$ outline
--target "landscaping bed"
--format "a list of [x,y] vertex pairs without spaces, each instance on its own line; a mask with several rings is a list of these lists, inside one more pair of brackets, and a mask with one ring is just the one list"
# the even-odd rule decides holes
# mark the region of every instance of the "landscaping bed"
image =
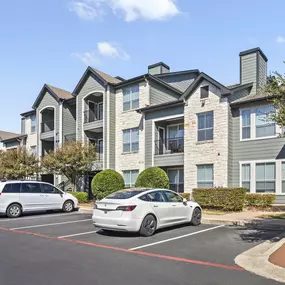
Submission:
[[282,247],[281,247],[270,256],[269,260],[272,264],[285,268],[285,245],[284,243]]

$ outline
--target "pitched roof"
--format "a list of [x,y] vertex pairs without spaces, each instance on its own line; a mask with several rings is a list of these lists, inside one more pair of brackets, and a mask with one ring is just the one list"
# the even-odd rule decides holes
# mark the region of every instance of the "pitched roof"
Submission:
[[249,95],[245,97],[238,99],[232,102],[231,101],[231,105],[236,105],[246,103],[257,101],[265,100],[271,97],[268,96],[263,94],[252,94],[250,95]]
[[20,114],[20,116],[25,117],[35,114],[36,114],[36,110],[29,110],[31,111],[27,111]]
[[93,71],[97,73],[102,79],[108,83],[113,84],[117,84],[122,82],[123,81],[119,79],[111,76],[99,70],[92,67],[90,67]]
[[146,112],[160,109],[172,107],[180,106],[185,104],[184,100],[177,99],[177,100],[166,102],[160,104],[152,105],[138,109],[137,108],[137,112]]
[[46,84],[46,86],[50,88],[52,91],[53,92],[57,95],[58,98],[63,99],[68,99],[73,98],[73,97],[71,93],[65,90],[61,89],[57,87],[51,86],[53,85]]
[[15,138],[19,137],[24,136],[23,134],[19,134],[10,132],[2,131],[0,129],[0,141],[2,141]]

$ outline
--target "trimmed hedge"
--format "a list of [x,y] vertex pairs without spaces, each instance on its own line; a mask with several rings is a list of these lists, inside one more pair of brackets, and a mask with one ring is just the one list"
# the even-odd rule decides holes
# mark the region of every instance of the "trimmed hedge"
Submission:
[[190,198],[190,193],[178,193],[180,196],[184,198],[188,201],[189,201],[191,197]]
[[79,203],[87,203],[88,201],[88,193],[84,192],[71,192],[69,193],[73,195],[73,196],[77,198]]
[[273,194],[246,194],[245,201],[245,206],[252,207],[260,207],[264,208],[271,207],[275,200],[276,196]]
[[141,172],[138,177],[135,184],[136,187],[145,187],[154,188],[169,189],[169,179],[165,171],[162,169],[158,167],[150,167]]
[[124,189],[124,179],[121,174],[117,172],[114,170],[107,169],[100,172],[96,174],[92,180],[92,184],[91,185],[93,194],[95,199],[102,199],[108,195],[119,190]]
[[193,189],[193,199],[203,207],[208,208],[219,209],[227,211],[242,211],[245,201],[246,192],[246,188],[208,188],[206,189],[202,188]]

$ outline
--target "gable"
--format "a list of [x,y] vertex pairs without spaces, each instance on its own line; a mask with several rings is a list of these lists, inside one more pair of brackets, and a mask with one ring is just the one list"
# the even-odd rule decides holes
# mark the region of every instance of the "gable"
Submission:
[[155,82],[150,82],[150,104],[153,105],[164,103],[175,100],[175,99],[179,99],[179,95],[171,90]]

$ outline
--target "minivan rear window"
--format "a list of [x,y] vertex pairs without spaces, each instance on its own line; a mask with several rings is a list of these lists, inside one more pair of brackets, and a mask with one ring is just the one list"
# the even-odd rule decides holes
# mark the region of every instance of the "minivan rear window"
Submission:
[[2,192],[3,193],[20,193],[21,183],[8,183],[10,184],[6,184],[3,189]]
[[133,197],[146,191],[146,189],[142,189],[134,190],[129,189],[127,190],[123,190],[116,192],[113,193],[107,196],[105,199],[128,199]]

